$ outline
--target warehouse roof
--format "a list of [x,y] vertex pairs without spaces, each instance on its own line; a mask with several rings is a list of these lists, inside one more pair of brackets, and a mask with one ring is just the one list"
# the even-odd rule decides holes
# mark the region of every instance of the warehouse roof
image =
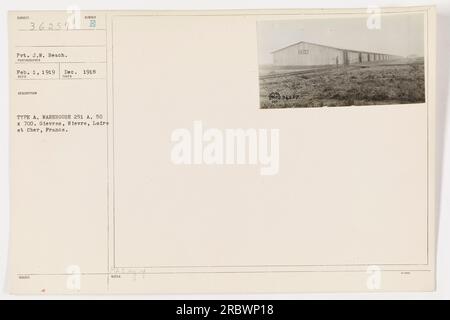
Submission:
[[372,52],[357,50],[340,48],[326,45],[309,42],[304,41],[300,41],[284,47],[271,52],[272,54],[290,47],[293,46],[303,43],[319,46],[323,47],[330,48],[338,50],[343,50],[351,52],[357,52],[375,54],[380,54],[394,56],[390,54],[376,52]]

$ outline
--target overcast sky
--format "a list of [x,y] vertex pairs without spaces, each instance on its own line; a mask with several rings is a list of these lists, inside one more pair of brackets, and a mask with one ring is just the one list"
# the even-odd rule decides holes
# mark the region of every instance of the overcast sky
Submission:
[[338,47],[364,51],[369,51],[406,56],[413,55],[424,56],[424,17],[422,13],[412,14],[385,14],[381,16],[380,29],[368,29],[367,24],[367,17],[323,18],[315,18],[275,21],[259,21],[257,29],[258,33],[258,45],[259,63],[264,64],[272,64],[272,56],[270,52],[300,41],[304,41]]

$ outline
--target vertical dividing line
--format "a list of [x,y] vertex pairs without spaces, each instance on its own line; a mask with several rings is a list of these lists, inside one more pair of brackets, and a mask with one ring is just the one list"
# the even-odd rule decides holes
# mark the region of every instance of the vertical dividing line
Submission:
[[116,235],[115,212],[115,138],[114,121],[115,123],[114,114],[114,92],[115,94],[114,85],[114,19],[112,16],[111,21],[111,71],[112,101],[112,144],[112,201],[113,227],[113,249],[112,253],[113,257],[113,269],[116,265],[116,238],[115,240]]
[[110,223],[109,219],[110,211],[109,180],[109,97],[108,83],[109,79],[108,74],[108,70],[109,66],[108,61],[108,16],[109,15],[105,14],[105,30],[106,28],[105,35],[106,41],[105,46],[106,76],[105,84],[106,86],[106,120],[108,123],[106,126],[106,163],[107,183],[106,187],[107,205],[107,237],[107,289],[109,292],[109,286],[110,278],[109,280],[110,266],[110,249],[109,245],[110,241]]
[[[427,223],[427,265],[429,266],[430,261],[429,260],[429,238],[430,234],[429,215],[429,209],[430,205],[429,196],[429,137],[429,88],[429,67],[428,69],[430,56],[429,41],[429,18],[428,20],[429,9],[426,10],[425,18],[426,34],[427,39],[426,41],[427,45],[426,74],[426,85],[425,100],[427,108],[427,168],[427,219],[426,217]],[[433,103],[435,106],[434,94],[433,96]],[[433,146],[435,140],[433,136]],[[433,200],[433,210],[434,208],[434,202]],[[435,241],[437,239],[432,239]],[[432,29],[435,31],[435,28]],[[435,234],[435,232],[432,233]]]

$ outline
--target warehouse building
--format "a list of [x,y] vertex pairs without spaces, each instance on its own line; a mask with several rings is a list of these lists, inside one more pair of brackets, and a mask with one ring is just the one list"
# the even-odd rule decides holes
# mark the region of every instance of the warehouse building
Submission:
[[352,50],[348,49],[344,49],[318,44],[301,41],[296,43],[272,52],[273,56],[273,61],[275,65],[283,66],[294,65],[310,66],[325,65],[346,65],[385,60],[391,60],[401,58],[398,56],[387,54]]

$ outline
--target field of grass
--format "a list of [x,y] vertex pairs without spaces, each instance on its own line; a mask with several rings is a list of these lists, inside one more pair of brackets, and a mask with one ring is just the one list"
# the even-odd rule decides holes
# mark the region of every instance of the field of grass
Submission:
[[278,69],[274,67],[261,69],[260,78],[260,108],[277,108],[339,106],[366,105],[376,105],[421,103],[425,102],[424,69],[423,59],[415,60],[394,61],[389,63],[377,63],[323,68],[306,68],[302,70],[298,67],[289,69],[285,67]]

